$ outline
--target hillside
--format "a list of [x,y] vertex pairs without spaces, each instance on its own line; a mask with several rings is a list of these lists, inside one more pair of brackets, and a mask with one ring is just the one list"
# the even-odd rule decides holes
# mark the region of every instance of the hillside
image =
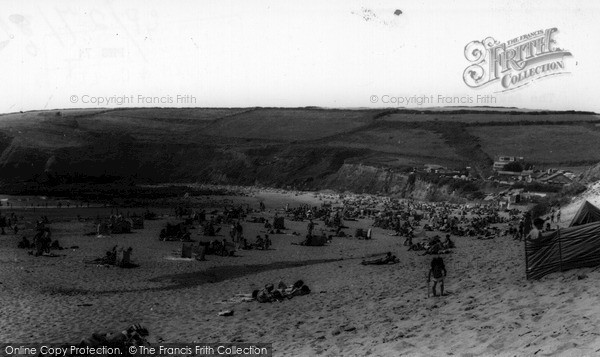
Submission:
[[473,167],[482,175],[488,174],[494,155],[524,155],[527,161],[540,166],[588,166],[600,161],[600,116],[592,113],[562,112],[541,112],[486,109],[422,110],[330,109],[308,108],[200,108],[196,109],[125,108],[115,109],[44,111],[0,115],[0,183],[35,182],[46,184],[88,182],[107,182],[123,179],[139,183],[180,182],[197,182],[306,188],[328,188],[380,192],[401,192],[406,184],[406,173],[413,167],[425,164],[438,164],[454,168]]

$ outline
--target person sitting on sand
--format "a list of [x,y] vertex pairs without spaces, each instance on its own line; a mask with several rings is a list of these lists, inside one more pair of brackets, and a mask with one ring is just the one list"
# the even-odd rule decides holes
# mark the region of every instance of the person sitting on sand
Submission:
[[114,265],[116,263],[117,249],[118,246],[116,244],[110,251],[106,251],[106,255],[104,261],[105,264],[110,264]]
[[24,249],[28,249],[33,247],[33,246],[29,240],[24,236],[23,236],[21,240],[18,244],[18,248]]
[[207,254],[219,254],[221,253],[223,249],[221,241],[217,240],[218,239],[214,239],[210,241],[208,248]]
[[313,237],[312,235],[308,235],[304,238],[306,239],[299,244],[300,245],[307,246],[311,246],[313,241]]
[[431,246],[441,242],[441,239],[439,235],[436,235],[429,240],[429,245]]
[[424,250],[425,248],[423,244],[423,243],[420,242],[412,244],[409,248],[408,251],[413,251]]
[[369,261],[362,261],[361,264],[364,265],[378,265],[395,264],[400,262],[398,258],[390,252],[386,253],[386,257],[373,260]]
[[422,255],[431,255],[440,254],[443,249],[441,243],[437,243],[433,245],[430,245]]
[[437,296],[437,292],[436,289],[437,283],[440,283],[440,288],[441,296],[444,296],[444,278],[447,274],[443,260],[441,257],[434,257],[431,262],[431,268],[428,275],[428,284],[433,276],[433,285],[432,289],[433,293],[433,296]]
[[45,253],[50,253],[51,234],[50,229],[47,228],[39,229],[33,239],[36,251],[34,256],[39,256]]
[[262,237],[259,235],[257,235],[256,238],[254,245],[254,248],[258,249],[262,249],[263,245],[264,247],[264,242]]
[[261,247],[265,250],[268,250],[272,244],[272,242],[268,235],[266,233],[263,242],[263,247]]
[[242,238],[238,244],[239,249],[248,250],[252,248],[248,243],[247,239],[246,238]]
[[443,244],[443,248],[446,249],[450,249],[455,248],[455,244],[454,243],[450,238],[450,234],[447,234],[446,236],[446,240]]

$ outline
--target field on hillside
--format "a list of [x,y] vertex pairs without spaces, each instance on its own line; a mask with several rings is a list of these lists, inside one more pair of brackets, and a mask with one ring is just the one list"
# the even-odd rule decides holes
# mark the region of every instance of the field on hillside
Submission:
[[[7,181],[30,181],[35,177],[43,176],[50,162],[64,174],[94,180],[99,172],[117,178],[138,176],[141,182],[210,182],[220,184],[247,184],[252,181],[284,186],[311,178],[311,188],[319,188],[347,162],[381,167],[401,167],[437,164],[454,168],[473,167],[483,176],[489,176],[494,155],[524,156],[530,162],[544,165],[577,167],[600,161],[600,116],[581,113],[564,113],[544,114],[501,112],[460,113],[448,111],[424,111],[422,115],[412,111],[324,109],[314,108],[118,108],[85,110],[41,111],[0,115],[0,169],[4,170]],[[288,162],[279,161],[284,156]]]
[[138,108],[112,111],[93,116],[78,118],[80,128],[85,130],[98,132],[107,131],[122,133],[126,133],[139,140],[146,142],[194,142],[203,134],[202,130],[213,122],[230,116],[249,111],[249,109],[234,109],[220,108],[212,109],[188,108],[184,109],[158,108]]
[[557,114],[537,115],[524,113],[520,114],[502,113],[496,113],[460,114],[448,112],[449,113],[426,113],[422,114],[412,113],[396,113],[385,116],[380,119],[384,121],[399,122],[439,121],[446,121],[472,124],[483,124],[496,123],[517,124],[520,122],[558,122],[595,121],[600,122],[600,115],[572,114]]
[[256,110],[252,108],[169,108],[127,108],[110,113],[114,116],[126,118],[136,118],[154,120],[169,122],[210,121],[235,115],[254,110]]
[[600,131],[591,130],[583,126],[551,125],[537,125],[535,126],[508,126],[474,127],[468,128],[469,132],[480,139],[483,150],[491,157],[495,155],[508,155],[523,156],[527,162],[547,164],[579,164],[588,162],[592,163],[600,160]]
[[328,142],[330,146],[357,148],[364,148],[382,152],[402,155],[406,156],[438,158],[447,159],[458,159],[459,157],[452,147],[448,146],[440,134],[421,129],[397,128],[374,128],[339,136]]
[[256,109],[239,116],[235,116],[214,122],[203,130],[203,134],[226,137],[255,138],[286,141],[301,141],[317,139],[349,131],[370,123],[376,111],[344,110],[298,109]]
[[370,123],[373,111],[331,111],[312,109],[203,109],[127,109],[111,111],[87,117],[77,117],[79,130],[99,132],[106,131],[130,135],[139,140],[151,142],[194,142],[206,137],[218,137],[252,139],[258,139],[272,141],[300,141],[316,139],[348,131]]

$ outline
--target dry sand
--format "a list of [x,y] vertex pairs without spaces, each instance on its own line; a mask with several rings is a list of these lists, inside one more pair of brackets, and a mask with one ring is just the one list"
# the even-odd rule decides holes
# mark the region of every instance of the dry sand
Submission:
[[[600,317],[600,286],[594,283],[600,276],[600,271],[585,269],[550,275],[539,281],[526,281],[523,245],[506,237],[489,240],[455,237],[457,248],[444,258],[448,271],[446,289],[451,295],[428,299],[426,277],[430,257],[406,251],[401,238],[390,236],[388,231],[374,229],[374,239],[369,241],[338,237],[327,247],[309,247],[291,245],[302,238],[288,234],[272,235],[273,251],[239,251],[239,257],[207,256],[207,261],[168,259],[178,254],[182,243],[158,241],[158,232],[169,218],[146,222],[146,228],[131,234],[100,238],[82,235],[92,229],[91,222],[77,222],[74,216],[94,217],[102,208],[48,210],[54,237],[64,246],[78,245],[80,249],[57,251],[58,257],[33,257],[15,246],[22,235],[32,236],[31,230],[0,237],[0,341],[21,342],[75,342],[95,331],[118,330],[133,323],[145,324],[151,332],[151,341],[180,342],[272,342],[276,356],[439,356],[546,355],[591,356],[600,354],[600,331],[596,328]],[[300,278],[313,290],[311,294],[280,303],[266,304],[230,301],[237,293],[247,293],[268,283],[276,283],[280,278],[289,284]],[[135,269],[110,268],[85,262],[101,256],[115,244],[133,247],[133,260],[141,266]],[[292,200],[310,202],[310,196],[269,192],[260,196],[240,199],[256,205],[260,198],[272,209]],[[402,263],[386,266],[362,266],[361,259],[392,250]],[[245,235],[252,238],[262,230],[261,224],[244,223]],[[286,222],[289,230],[305,234],[306,222]],[[368,228],[370,221],[346,222],[350,235],[358,227]],[[231,317],[216,316],[223,309],[235,310]],[[193,239],[203,239],[197,229],[192,231]],[[39,212],[25,214],[32,222]]]

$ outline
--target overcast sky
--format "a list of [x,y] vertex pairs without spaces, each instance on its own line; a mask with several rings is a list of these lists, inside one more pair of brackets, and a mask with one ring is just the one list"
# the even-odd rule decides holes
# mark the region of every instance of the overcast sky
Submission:
[[[0,1],[0,50],[2,82],[0,112],[40,109],[135,106],[196,107],[301,106],[346,107],[420,107],[415,103],[394,103],[392,97],[434,96],[434,102],[423,106],[438,106],[440,96],[476,99],[477,95],[493,95],[495,102],[490,105],[538,109],[587,110],[600,112],[600,84],[597,66],[600,54],[597,37],[600,32],[600,1],[476,1],[405,1],[346,0],[284,1],[280,0],[250,1],[205,0],[199,1]],[[502,42],[546,28],[557,28],[554,45],[573,53],[564,60],[566,74],[547,77],[506,93],[498,83],[477,89],[470,88],[463,82],[463,73],[469,64],[463,51],[469,42],[490,37]]]

